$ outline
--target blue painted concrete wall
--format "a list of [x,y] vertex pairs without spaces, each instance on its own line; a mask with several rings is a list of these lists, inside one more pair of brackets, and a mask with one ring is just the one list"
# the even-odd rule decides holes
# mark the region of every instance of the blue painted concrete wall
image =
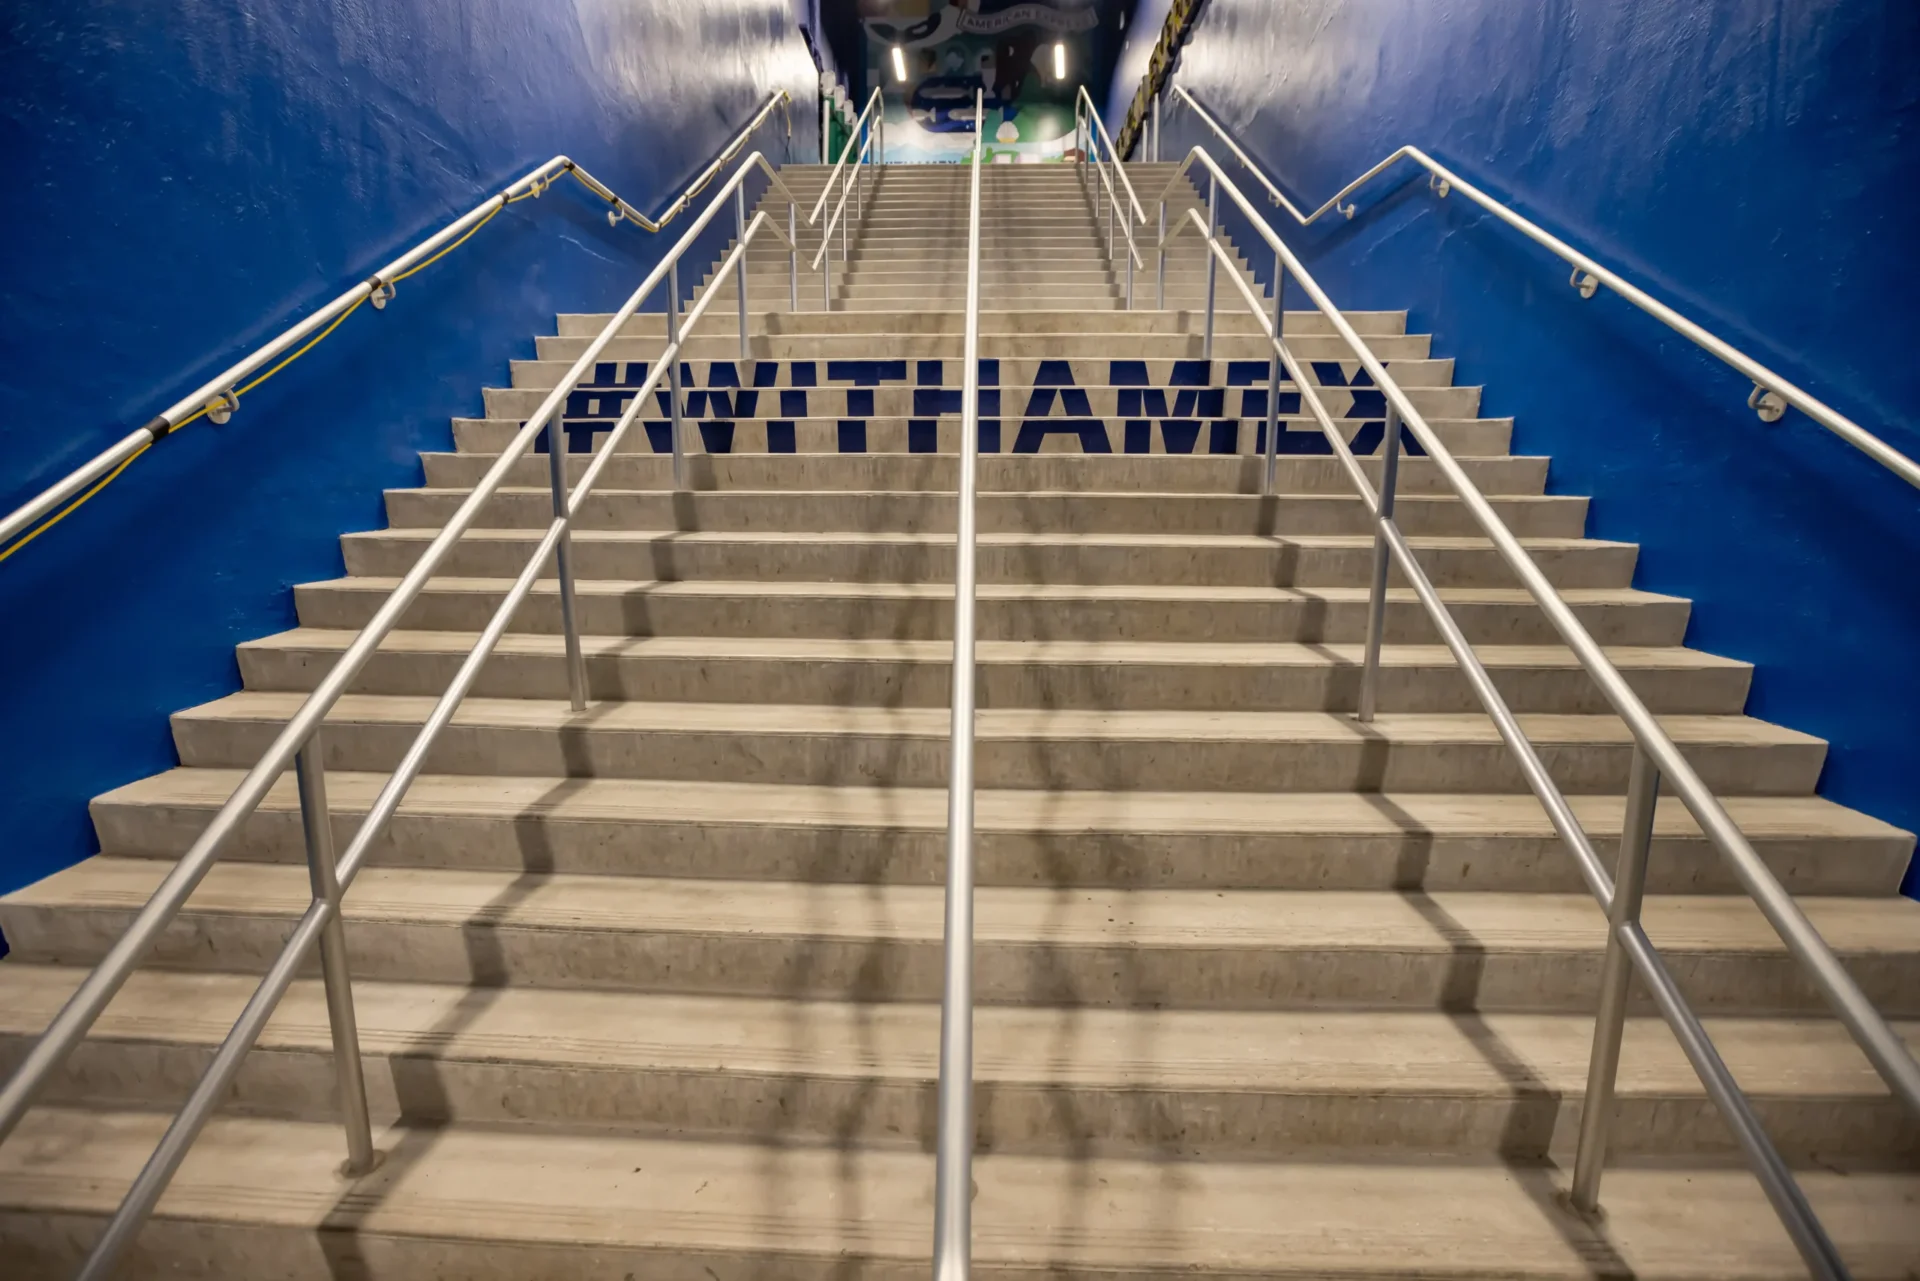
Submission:
[[[1213,111],[1296,202],[1311,208],[1401,144],[1414,143],[1911,454],[1920,457],[1920,369],[1913,316],[1920,289],[1920,7],[1903,0],[1561,0],[1531,5],[1492,0],[1208,0],[1175,77]],[[1642,544],[1637,586],[1695,599],[1689,644],[1757,663],[1750,712],[1831,740],[1822,793],[1912,829],[1920,827],[1920,570],[1920,495],[1797,413],[1769,427],[1744,407],[1750,385],[1640,312],[1606,295],[1587,303],[1566,285],[1566,267],[1459,199],[1437,200],[1410,167],[1364,191],[1355,221],[1281,230],[1342,306],[1411,308],[1413,325],[1436,334],[1436,354],[1457,357],[1459,381],[1487,385],[1485,413],[1516,416],[1516,451],[1553,455],[1552,488],[1593,495],[1591,533]],[[1168,124],[1168,156],[1205,139],[1190,116]],[[1131,91],[1126,60],[1112,94],[1122,110]]]
[[[569,154],[645,210],[663,206],[777,87],[794,93],[791,150],[802,161],[817,156],[816,75],[786,0],[389,0],[373,5],[316,0],[76,0],[60,5],[11,5],[0,19],[0,149],[11,177],[0,259],[0,509],[8,509],[152,415],[245,351],[555,153]],[[0,568],[0,891],[26,883],[92,852],[85,802],[98,792],[174,764],[167,714],[238,688],[234,644],[293,624],[292,584],[340,574],[339,533],[382,525],[381,489],[420,483],[416,450],[450,446],[450,417],[481,412],[480,387],[499,384],[559,312],[610,308],[627,295],[676,236],[607,227],[603,205],[570,183],[505,211],[455,254],[406,283],[384,313],[362,307],[328,341],[251,396],[228,425],[197,424],[164,441],[85,507]],[[762,142],[778,156],[788,144],[778,118]]]

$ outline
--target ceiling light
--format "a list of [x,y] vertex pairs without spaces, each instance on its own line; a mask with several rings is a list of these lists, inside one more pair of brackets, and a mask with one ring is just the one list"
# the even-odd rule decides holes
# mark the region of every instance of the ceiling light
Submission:
[[1064,43],[1056,43],[1053,48],[1053,55],[1054,73],[1057,80],[1064,80],[1066,76],[1066,54]]
[[904,82],[907,78],[905,61],[902,49],[898,45],[891,47],[891,60],[895,78],[897,82]]

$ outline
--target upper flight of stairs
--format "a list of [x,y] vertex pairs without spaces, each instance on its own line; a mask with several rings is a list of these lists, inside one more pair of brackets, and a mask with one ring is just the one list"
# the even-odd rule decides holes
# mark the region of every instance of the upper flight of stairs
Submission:
[[[1603,918],[1409,590],[1392,591],[1379,718],[1353,721],[1371,544],[1360,505],[1286,386],[1278,499],[1257,496],[1267,380],[1256,330],[1226,280],[1214,360],[1200,356],[1203,260],[1191,241],[1168,266],[1168,311],[1129,310],[1071,169],[1015,166],[986,172],[979,619],[976,1269],[991,1276],[1795,1277],[1799,1262],[1670,1034],[1642,998],[1629,1025],[1602,1223],[1563,1208],[1605,938]],[[316,976],[297,982],[140,1240],[129,1277],[924,1277],[930,1240],[967,171],[884,169],[827,313],[809,273],[790,312],[784,251],[750,250],[750,357],[741,360],[731,280],[686,353],[692,493],[672,493],[661,401],[605,473],[574,540],[592,703],[568,710],[554,585],[537,588],[346,899],[347,935],[383,1166],[357,1182],[340,1177],[327,1022]],[[1920,1034],[1920,907],[1895,895],[1913,836],[1814,796],[1825,744],[1744,714],[1751,669],[1684,646],[1689,603],[1633,588],[1634,546],[1585,537],[1586,499],[1547,492],[1547,460],[1511,454],[1511,431],[1396,312],[1353,314],[1366,335],[1883,1011]],[[173,717],[181,766],[95,800],[102,855],[0,901],[0,1069],[15,1062],[605,318],[565,315],[408,489],[387,494],[388,528],[344,536],[345,577],[297,588],[298,628],[240,646],[241,690]],[[309,899],[292,778],[285,778],[0,1157],[0,1273],[68,1277]],[[1660,803],[1645,922],[1858,1277],[1912,1277],[1920,1255],[1920,1137],[1679,806]],[[1618,840],[1630,740],[1423,457],[1401,470],[1401,523],[1599,847]],[[325,736],[337,835],[345,842],[550,517],[545,458],[528,458],[330,719]],[[1377,478],[1381,400],[1318,315],[1289,314],[1287,334]],[[577,449],[602,441],[665,343],[660,315],[637,316],[566,410]],[[1147,199],[1172,166],[1129,166]],[[809,203],[825,170],[783,171]]]

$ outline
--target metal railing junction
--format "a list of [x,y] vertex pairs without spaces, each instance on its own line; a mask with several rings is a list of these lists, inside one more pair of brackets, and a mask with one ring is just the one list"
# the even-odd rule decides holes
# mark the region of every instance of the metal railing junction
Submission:
[[[1104,124],[1084,85],[1080,86],[1075,103],[1076,172],[1097,220],[1104,204],[1104,250],[1110,265],[1116,252],[1115,223],[1117,218],[1126,243],[1125,290],[1127,310],[1134,307],[1134,277],[1136,268],[1143,266],[1133,230],[1135,220],[1144,225],[1146,217]],[[1096,201],[1088,177],[1089,164],[1097,176],[1105,201]],[[1126,203],[1119,200],[1119,189],[1125,189]]]

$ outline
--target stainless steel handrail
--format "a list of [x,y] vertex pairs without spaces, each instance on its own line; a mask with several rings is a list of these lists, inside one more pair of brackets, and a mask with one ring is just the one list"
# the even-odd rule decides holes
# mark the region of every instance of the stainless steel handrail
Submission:
[[[1223,188],[1277,255],[1273,322],[1238,271],[1228,273],[1273,343],[1276,365],[1284,365],[1369,509],[1376,531],[1376,551],[1360,702],[1361,719],[1370,717],[1378,675],[1388,556],[1399,565],[1509,747],[1595,897],[1610,914],[1609,942],[1576,1165],[1574,1201],[1586,1210],[1596,1206],[1630,973],[1640,974],[1809,1267],[1820,1277],[1844,1277],[1844,1265],[1641,925],[1639,906],[1656,795],[1663,776],[1900,1100],[1920,1115],[1920,1065],[1870,1003],[1713,795],[1388,372],[1293,254],[1203,148],[1191,150],[1160,198],[1164,202],[1196,162],[1205,167],[1216,190]],[[1584,831],[1414,556],[1393,518],[1393,492],[1402,426],[1421,446],[1505,563],[1513,570],[1630,731],[1636,746],[1616,881],[1608,876]],[[1298,283],[1384,394],[1389,404],[1381,490],[1374,492],[1283,339],[1280,281],[1288,276]],[[1215,220],[1189,209],[1160,247],[1191,225],[1216,259],[1234,265]],[[1265,448],[1270,476],[1277,447],[1272,397]]]
[[1779,374],[1624,279],[1618,274],[1512,210],[1412,145],[1402,147],[1349,183],[1311,214],[1303,214],[1239,147],[1184,87],[1173,85],[1174,91],[1268,191],[1270,200],[1306,227],[1337,208],[1348,220],[1355,216],[1355,205],[1346,202],[1353,193],[1405,158],[1429,171],[1428,187],[1444,200],[1453,190],[1573,267],[1568,284],[1588,300],[1603,286],[1743,375],[1754,384],[1746,402],[1763,422],[1777,422],[1790,405],[1915,487],[1920,487],[1920,463]]
[[[872,172],[868,154],[877,151],[884,156],[884,110],[882,92],[876,87],[854,124],[853,129],[807,221],[810,226],[816,224],[850,154],[855,162],[841,189],[840,196],[822,231],[820,246],[810,266],[820,271],[824,309],[831,310],[831,263],[828,257],[836,224],[842,228],[841,261],[844,269],[850,256],[853,222],[864,220],[863,184],[860,173],[863,166],[868,167],[870,185]],[[856,203],[853,219],[842,220],[850,193]]]
[[[550,557],[556,562],[566,640],[570,702],[580,712],[587,701],[569,556],[570,531],[599,477],[661,383],[677,366],[686,341],[718,293],[710,289],[680,320],[677,290],[667,295],[668,339],[658,360],[571,493],[567,489],[563,406],[571,392],[639,307],[663,283],[677,281],[679,261],[753,170],[758,169],[788,198],[790,221],[798,203],[760,151],[749,155],[706,209],[561,378],[360,633],[342,654],[136,916],[132,924],[64,1006],[0,1092],[0,1142],[6,1138],[213,865],[223,849],[289,766],[296,766],[315,897],[113,1217],[80,1274],[83,1281],[103,1281],[145,1221],[313,946],[321,946],[351,1173],[364,1173],[378,1158],[373,1149],[339,920],[341,899]],[[336,862],[327,812],[320,735],[326,716],[544,430],[549,438],[549,479],[555,513],[542,539]],[[771,228],[797,263],[797,245],[760,211],[714,273],[716,282],[744,268],[748,246],[762,229]],[[684,488],[683,431],[676,392],[672,421],[675,484]]]
[[[1125,238],[1128,252],[1126,263],[1126,305],[1130,311],[1134,304],[1134,271],[1143,264],[1137,247],[1128,208],[1121,205],[1109,168],[1118,174],[1120,186],[1124,187],[1133,216],[1144,226],[1146,218],[1130,181],[1126,175],[1102,120],[1084,84],[1077,93],[1075,133],[1080,158],[1076,162],[1077,175],[1090,205],[1094,198],[1087,184],[1086,168],[1090,159],[1106,195],[1105,251],[1108,262],[1112,262],[1115,247],[1114,228],[1116,215]],[[1105,143],[1106,159],[1102,158],[1099,145]]]
[[560,174],[569,174],[611,206],[607,214],[610,225],[628,221],[652,233],[664,228],[738,151],[788,94],[783,89],[773,93],[750,122],[657,221],[648,218],[570,158],[558,154],[236,362],[0,519],[0,546],[5,546],[62,504],[178,428],[203,415],[222,423],[239,408],[241,382],[369,301],[380,310],[394,297],[396,284],[469,235],[508,204],[543,194]]
[[985,93],[977,90],[970,198],[962,411],[959,462],[949,779],[949,811],[944,933],[944,970],[939,1061],[933,1268],[935,1281],[967,1281],[970,1269],[971,1157],[975,1139],[972,1093],[974,818],[976,504],[978,456],[981,199]]

